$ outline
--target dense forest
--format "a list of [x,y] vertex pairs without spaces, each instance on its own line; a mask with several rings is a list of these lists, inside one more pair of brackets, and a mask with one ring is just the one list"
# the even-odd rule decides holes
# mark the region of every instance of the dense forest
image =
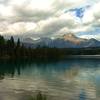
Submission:
[[39,59],[43,58],[47,59],[48,58],[62,58],[72,55],[95,55],[100,54],[100,48],[95,48],[97,47],[91,48],[56,48],[40,47],[39,46],[36,48],[28,48],[23,45],[23,43],[21,43],[19,37],[16,43],[12,35],[11,38],[7,40],[3,38],[5,37],[1,36],[0,37],[0,57],[1,59],[5,59],[14,58],[12,59],[19,58],[17,59],[22,58],[28,58],[32,59],[41,58]]

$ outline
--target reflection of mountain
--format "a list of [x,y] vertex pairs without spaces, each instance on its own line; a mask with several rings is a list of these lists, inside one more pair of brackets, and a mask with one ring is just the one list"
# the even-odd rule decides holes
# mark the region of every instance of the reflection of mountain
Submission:
[[100,47],[100,41],[99,41],[95,39],[83,39],[78,37],[71,33],[64,35],[61,37],[55,39],[45,38],[41,38],[37,40],[33,40],[30,38],[26,39],[25,38],[23,42],[26,47],[34,47],[32,48],[37,47],[39,47],[37,46],[42,47],[49,47],[53,48],[51,47],[62,48],[77,48],[92,47]]
[[[100,94],[100,92],[96,90],[98,89],[99,90],[99,82],[100,70],[99,66],[100,64],[99,60],[95,59],[94,61],[94,59],[88,60],[90,59],[85,60],[79,59],[80,60],[68,59],[69,60],[57,61],[59,62],[52,61],[54,62],[47,61],[49,62],[45,62],[39,61],[41,62],[26,61],[28,60],[22,61],[17,61],[13,62],[9,61],[5,63],[1,62],[0,63],[0,75],[4,76],[4,80],[1,80],[0,83],[0,100],[8,100],[6,99],[2,99],[1,97],[14,98],[16,97],[17,100],[25,100],[20,97],[22,99],[19,99],[19,96],[20,95],[24,96],[22,93],[26,93],[24,95],[31,94],[34,95],[34,92],[37,90],[43,91],[43,93],[47,93],[47,97],[48,96],[51,98],[47,100],[66,100],[67,97],[67,100],[81,100],[80,96],[81,97],[85,94],[87,94],[83,96],[86,96],[86,99],[93,100],[99,100],[99,96],[98,96],[96,95],[98,92],[98,95]],[[18,95],[14,95],[15,93],[18,94]],[[15,99],[11,99],[9,100],[13,100]],[[95,86],[97,86],[98,84],[98,87]],[[98,76],[98,80],[97,78]]]

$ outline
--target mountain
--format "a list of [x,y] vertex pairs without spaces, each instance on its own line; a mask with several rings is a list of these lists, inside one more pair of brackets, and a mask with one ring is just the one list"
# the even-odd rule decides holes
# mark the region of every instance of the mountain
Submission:
[[80,42],[83,42],[87,40],[85,39],[79,38],[74,35],[75,34],[69,33],[65,35],[63,35],[63,38],[65,41],[69,41],[75,44],[80,44]]
[[80,48],[95,47],[100,47],[100,41],[99,41],[95,39],[86,39],[80,38],[71,33],[67,34],[66,34],[60,37],[55,39],[48,38],[44,37],[46,38],[41,38],[37,40],[33,40],[30,38],[23,39],[25,40],[23,42],[24,46],[33,48],[40,47],[47,47],[54,48],[52,47],[61,48]]
[[93,38],[92,38],[88,40],[80,43],[80,46],[85,47],[100,47],[100,41],[97,40]]
[[37,40],[33,43],[35,47],[39,47],[37,46],[41,47],[48,46],[49,48],[49,46],[52,41],[52,39],[45,37],[43,38],[41,38]]
[[24,38],[23,41],[23,43],[33,43],[35,41],[31,38]]
[[33,43],[34,43],[34,40],[31,38],[24,38],[22,42],[23,45],[28,48],[30,47],[31,48],[35,48],[35,47]]
[[53,39],[48,38],[44,37],[46,38],[40,38],[36,40],[30,39],[32,38],[27,38],[23,39],[23,41],[22,42],[25,47],[28,47],[35,48],[39,46],[39,47],[48,46],[49,44],[52,40]]

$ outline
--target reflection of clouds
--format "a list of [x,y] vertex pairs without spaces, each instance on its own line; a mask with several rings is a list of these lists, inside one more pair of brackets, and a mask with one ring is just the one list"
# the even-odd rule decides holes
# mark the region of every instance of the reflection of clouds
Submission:
[[[73,69],[73,66],[70,70],[66,70],[64,74],[63,72],[63,75],[59,76],[58,77],[62,79],[66,84],[70,84],[70,85],[66,85],[66,86],[70,87],[70,89],[76,89],[75,93],[76,92],[79,92],[76,94],[79,95],[78,93],[81,92],[81,91],[83,88],[86,94],[86,98],[88,99],[91,99],[96,100],[97,96],[96,98],[97,90],[99,89],[96,89],[95,78],[96,74],[97,74],[97,70],[92,69],[88,68],[90,69],[86,68],[85,70],[85,68],[81,68],[77,66],[75,68],[75,65]],[[76,88],[72,88],[74,86],[76,86]],[[100,71],[100,70],[98,70],[99,73]],[[98,73],[97,77],[99,75]],[[71,85],[71,87],[69,86]]]
[[78,77],[77,77],[79,85],[80,85],[81,89],[85,89],[84,90],[88,99],[91,99],[96,100],[97,96],[96,98],[96,91],[97,93],[96,89],[95,78],[96,71],[94,70],[93,72],[93,69],[91,69],[85,68],[87,69],[84,68],[82,69],[81,69]]
[[[85,94],[87,99],[85,100],[99,100],[99,94],[100,89],[99,84],[97,84],[99,79],[100,73],[100,68],[96,68],[80,67],[83,65],[74,64],[68,65],[69,67],[64,67],[63,69],[63,64],[61,62],[60,64],[60,68],[56,63],[56,67],[49,67],[51,66],[55,66],[55,64],[48,66],[47,64],[46,67],[43,67],[44,65],[37,67],[36,65],[30,65],[30,67],[27,67],[23,69],[21,69],[21,74],[19,77],[16,70],[14,78],[10,78],[12,77],[6,75],[4,79],[0,83],[0,92],[4,92],[4,93],[8,91],[9,92],[22,93],[26,91],[29,92],[33,92],[37,90],[40,90],[46,93],[52,97],[52,100],[66,100],[67,97],[67,100],[79,100],[79,96],[82,91],[84,90]],[[66,64],[64,64],[64,66],[66,66]],[[98,82],[100,83],[100,81]],[[97,98],[96,96],[97,94]]]

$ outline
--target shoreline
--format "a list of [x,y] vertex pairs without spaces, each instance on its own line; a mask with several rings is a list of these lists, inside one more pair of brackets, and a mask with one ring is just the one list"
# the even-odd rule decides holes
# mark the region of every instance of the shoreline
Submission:
[[71,55],[67,58],[100,58],[100,55]]
[[[77,58],[82,59],[100,59],[100,55],[66,55],[60,58],[57,58],[53,57],[55,58],[51,57],[53,58],[48,58],[42,57],[42,61],[43,60],[57,60],[70,59],[79,59]],[[36,57],[36,58],[20,57],[14,57],[6,56],[4,57],[0,57],[0,60],[40,60],[41,58]]]

